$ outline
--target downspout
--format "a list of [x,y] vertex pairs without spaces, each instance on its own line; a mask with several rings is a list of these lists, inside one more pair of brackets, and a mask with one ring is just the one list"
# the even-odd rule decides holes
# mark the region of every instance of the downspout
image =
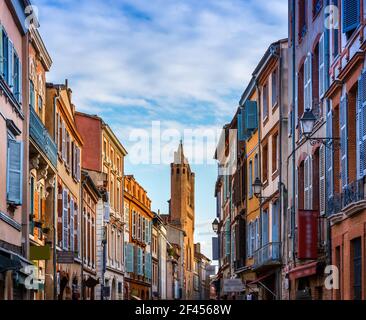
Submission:
[[[53,289],[54,300],[57,300],[57,267],[56,269],[57,261],[57,257],[56,259],[57,253],[56,245],[57,239],[56,216],[58,211],[57,204],[58,206],[57,195],[58,195],[57,188],[57,173],[56,175],[54,185],[54,204],[53,225],[53,273],[54,291]],[[57,120],[56,111],[57,101],[59,100],[60,96],[60,90],[58,87],[57,91],[57,95],[54,98],[53,106],[54,128],[53,132],[54,140],[56,139],[57,133],[56,135],[57,126],[56,124]],[[57,150],[58,152],[58,145],[59,141],[54,141],[56,142]]]
[[[280,42],[279,47],[279,92],[278,96],[279,112],[279,124],[280,122],[279,131],[279,158],[282,157],[282,137],[283,129],[282,124],[283,120],[282,99],[282,76],[283,60],[281,44]],[[282,161],[280,161],[279,165],[279,205],[278,209],[279,209],[279,234],[281,261],[283,256],[282,233],[282,212],[286,212],[282,210],[283,200],[283,187],[282,178],[283,174],[282,169]],[[281,286],[282,281],[278,281],[278,295],[279,299],[282,299],[282,284]],[[281,270],[278,274],[278,279],[281,279]]]
[[[331,229],[330,220],[326,218],[327,222],[327,264],[331,265],[332,263],[332,252],[331,233]],[[325,46],[325,70],[329,70],[330,59],[329,50],[329,37],[330,33],[329,28],[325,28],[325,34],[324,38]],[[328,196],[327,183],[325,183],[325,200],[326,198],[325,208],[327,208]],[[325,81],[325,88],[329,88],[329,72],[324,73],[327,75]],[[325,153],[326,159],[328,153],[331,152],[328,148],[325,148]],[[327,6],[331,5],[331,0],[327,0]],[[328,172],[329,171],[325,170],[325,178],[327,179]],[[329,105],[329,101],[327,99],[326,104],[327,109]],[[328,112],[328,110],[325,111]]]
[[80,240],[81,246],[81,285],[80,283],[81,289],[81,300],[84,300],[84,254],[85,256],[84,247],[84,231],[85,233],[84,226],[84,202],[83,191],[87,181],[88,176],[87,174],[82,182],[80,190],[80,205],[81,211],[80,209],[81,225],[81,242]]
[[[293,152],[292,159],[292,192],[291,229],[292,245],[292,249],[293,265],[296,266],[295,245],[295,229],[296,207],[296,201],[295,197],[296,193],[296,172],[295,168],[296,164],[296,130],[295,125],[296,121],[295,106],[296,102],[295,98],[296,94],[295,86],[296,78],[296,69],[295,65],[296,61],[296,49],[295,44],[296,38],[295,34],[296,30],[296,12],[295,14],[296,6],[296,1],[292,0],[292,148]],[[289,294],[289,299],[291,299],[290,296]]]

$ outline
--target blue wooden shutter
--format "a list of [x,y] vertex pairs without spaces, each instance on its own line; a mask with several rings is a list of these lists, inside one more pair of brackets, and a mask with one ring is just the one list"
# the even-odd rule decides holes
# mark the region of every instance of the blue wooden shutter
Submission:
[[227,220],[225,227],[225,231],[226,245],[225,252],[226,250],[226,256],[229,256],[230,254],[231,243],[230,238],[230,220]]
[[128,243],[126,245],[126,271],[130,273],[133,273],[134,271],[134,247],[132,244]]
[[326,180],[325,159],[325,152],[326,146],[322,145],[319,150],[319,204],[320,214],[324,216],[326,209]]
[[357,170],[359,179],[363,178],[366,174],[366,114],[366,72],[363,72],[359,80],[358,85],[358,95],[357,126]]
[[245,103],[245,107],[246,113],[245,111],[246,117],[246,128],[248,131],[252,131],[258,128],[258,124],[257,107],[257,102],[253,101],[248,101]]
[[279,204],[278,202],[274,202],[272,205],[272,241],[273,243],[277,243],[280,241],[279,236],[279,214]]
[[4,41],[4,32],[3,28],[0,23],[0,76],[4,77],[4,54],[3,56],[4,50],[4,45],[3,47]]
[[246,139],[245,133],[244,130],[244,120],[243,122],[244,112],[245,112],[243,108],[239,108],[239,112],[237,117],[238,129],[238,140],[241,141],[245,141]]
[[353,30],[359,26],[360,22],[360,0],[342,0],[342,28],[343,33],[345,33]]
[[21,205],[22,203],[23,174],[23,142],[18,142],[10,138],[8,140],[7,168],[7,202],[16,205]]
[[340,125],[341,147],[341,172],[342,188],[346,187],[348,183],[348,153],[347,120],[347,95],[345,95],[341,98],[340,107]]
[[8,84],[11,89],[11,90],[14,94],[14,47],[12,42],[9,38],[8,43]]
[[296,129],[298,125],[298,120],[300,115],[298,113],[298,87],[299,77],[298,73],[296,73],[295,78],[295,104],[294,108],[295,116],[295,123],[291,125],[294,125]]

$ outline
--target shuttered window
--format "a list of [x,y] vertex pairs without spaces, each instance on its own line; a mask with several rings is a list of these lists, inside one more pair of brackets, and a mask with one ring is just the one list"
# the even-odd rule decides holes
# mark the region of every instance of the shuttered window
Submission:
[[351,32],[359,26],[360,22],[360,0],[342,0],[342,28],[343,33],[347,33]]
[[225,233],[226,243],[225,252],[227,257],[230,256],[231,241],[230,236],[231,236],[230,220],[227,220],[225,226]]
[[325,150],[326,146],[322,145],[319,150],[319,202],[320,215],[324,215],[326,210],[326,183],[325,178],[326,174],[325,161]]
[[[70,201],[70,210],[69,208],[70,216],[70,251],[74,251],[75,250],[74,243],[74,226],[75,228],[74,221],[74,201],[72,198]],[[89,240],[90,242],[90,239]]]
[[304,63],[304,110],[311,110],[312,108],[312,57],[311,53],[309,53]]
[[312,210],[312,163],[312,159],[309,155],[305,160],[304,165],[304,209],[307,210]]
[[130,243],[126,243],[125,246],[125,257],[126,271],[129,273],[133,273],[134,271],[134,246]]
[[3,77],[4,77],[4,64],[5,60],[4,55],[4,46],[5,36],[5,32],[0,23],[0,76]]
[[358,86],[357,123],[357,142],[358,140],[357,149],[357,166],[358,178],[361,179],[366,175],[366,70],[361,75],[359,79]]
[[255,224],[255,251],[259,250],[260,248],[260,220],[258,219],[256,219]]
[[[326,168],[326,184],[327,202],[333,195],[333,149],[332,142],[329,142],[326,149],[325,150],[326,160],[325,158]],[[332,137],[333,135],[333,115],[332,108],[329,101],[327,116],[326,127],[327,137]]]
[[320,39],[319,42],[319,96],[322,97],[323,97],[325,90],[325,48],[324,44],[325,44],[324,38],[324,34],[323,34]]
[[340,109],[340,125],[341,147],[341,172],[342,188],[346,187],[348,183],[348,149],[347,116],[347,95],[345,95],[341,98]]
[[16,205],[22,205],[22,199],[23,177],[23,143],[15,140],[9,132],[8,137],[7,160],[7,175],[6,179],[7,183],[6,187],[7,193],[7,202]]
[[269,242],[269,217],[268,210],[264,210],[262,214],[262,245],[264,246],[268,244]]
[[252,198],[253,196],[253,169],[252,160],[249,161],[248,172],[248,182],[249,198]]
[[14,93],[14,49],[12,41],[9,38],[8,41],[8,76],[7,81],[10,88],[13,93]]
[[135,239],[136,237],[136,213],[133,209],[132,214],[132,239]]
[[62,202],[63,214],[62,218],[63,222],[62,224],[63,232],[63,237],[62,235],[63,243],[63,248],[64,250],[68,250],[68,192],[67,190],[63,190]]

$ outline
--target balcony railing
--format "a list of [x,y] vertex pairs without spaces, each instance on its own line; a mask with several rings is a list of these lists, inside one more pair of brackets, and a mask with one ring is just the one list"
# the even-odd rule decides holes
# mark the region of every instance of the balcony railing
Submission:
[[277,243],[269,243],[261,248],[255,252],[254,257],[254,269],[258,269],[262,267],[268,266],[275,265],[279,264],[281,259],[281,243],[275,242]]
[[336,194],[329,198],[327,202],[327,215],[330,216],[339,213],[344,209],[351,205],[351,204],[356,203],[363,200],[366,200],[365,193],[365,189],[364,180],[362,179],[349,184],[344,188],[342,193]]
[[46,128],[36,113],[32,106],[30,109],[30,136],[46,156],[55,168],[57,165],[57,147],[55,143],[49,134]]

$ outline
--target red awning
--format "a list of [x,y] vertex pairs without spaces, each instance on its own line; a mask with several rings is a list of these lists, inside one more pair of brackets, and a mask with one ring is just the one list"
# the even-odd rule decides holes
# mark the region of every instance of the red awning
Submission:
[[250,285],[258,284],[256,283],[260,282],[265,279],[274,274],[274,272],[273,272],[266,274],[256,279],[255,280],[248,283],[247,282],[248,287]]
[[289,271],[290,280],[294,280],[296,279],[305,277],[313,275],[317,273],[317,268],[318,262],[316,261],[311,263],[310,263],[296,267],[293,269]]

